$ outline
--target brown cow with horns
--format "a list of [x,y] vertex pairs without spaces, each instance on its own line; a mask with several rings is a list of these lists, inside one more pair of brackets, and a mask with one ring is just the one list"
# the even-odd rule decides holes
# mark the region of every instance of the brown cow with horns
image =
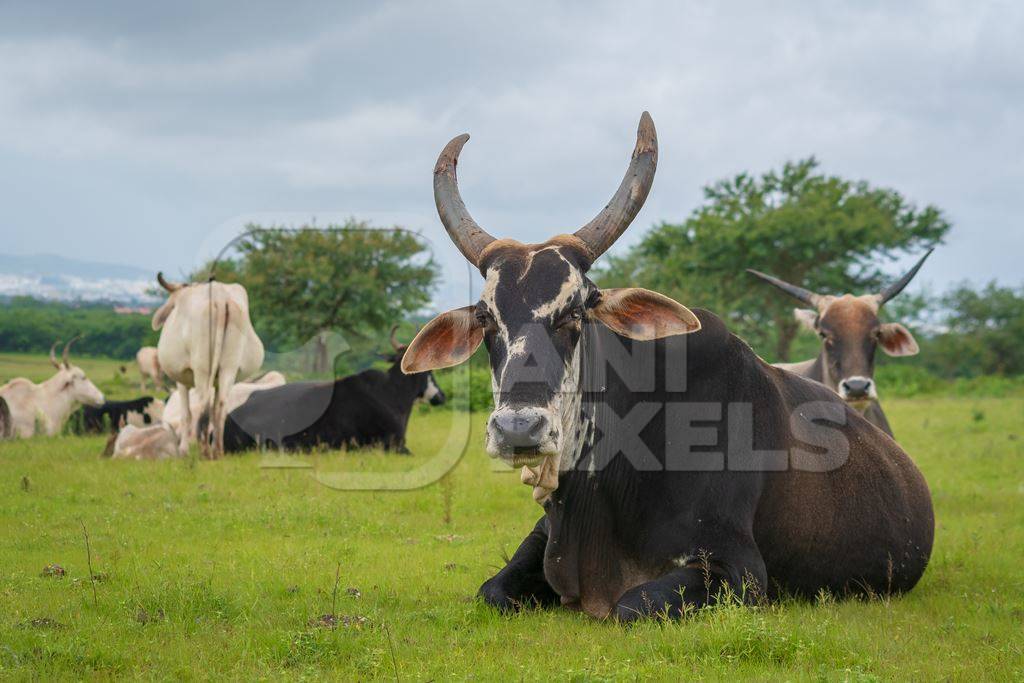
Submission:
[[878,347],[892,357],[916,355],[920,348],[909,330],[900,323],[882,323],[879,319],[879,309],[900,293],[914,277],[933,250],[929,250],[910,270],[880,293],[857,296],[846,294],[841,296],[821,295],[749,268],[749,273],[767,282],[812,308],[794,310],[795,319],[822,338],[822,348],[818,357],[797,363],[779,363],[775,365],[826,385],[861,413],[871,422],[891,436],[893,432],[880,405],[873,375],[875,354]]

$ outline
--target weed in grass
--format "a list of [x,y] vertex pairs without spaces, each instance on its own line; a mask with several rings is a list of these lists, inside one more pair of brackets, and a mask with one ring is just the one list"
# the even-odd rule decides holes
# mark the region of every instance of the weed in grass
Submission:
[[441,478],[439,483],[442,495],[443,511],[442,521],[445,527],[450,527],[452,523],[452,506],[454,491],[454,483],[450,471]]
[[140,607],[136,612],[135,619],[139,624],[146,625],[152,623],[161,622],[165,619],[165,615],[161,607],[152,612]]
[[56,629],[62,629],[67,627],[65,625],[55,620],[48,617],[38,617],[18,625],[23,628]]
[[40,575],[45,578],[62,578],[66,576],[66,571],[62,566],[55,564],[49,564],[44,567]]
[[94,601],[94,606],[98,606],[98,597],[96,588],[97,576],[94,572],[92,564],[92,556],[88,532],[83,521],[80,520],[83,532],[85,544],[90,583],[92,588],[92,592]]

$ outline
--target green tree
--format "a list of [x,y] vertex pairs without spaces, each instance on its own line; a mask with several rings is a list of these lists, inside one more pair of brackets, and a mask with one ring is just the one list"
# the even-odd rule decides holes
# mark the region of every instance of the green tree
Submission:
[[922,358],[933,372],[946,377],[973,377],[981,375],[1024,375],[1024,288],[1001,287],[993,282],[981,289],[975,289],[966,284],[958,286],[944,296],[942,302],[946,312],[941,329],[922,349]]
[[324,333],[329,330],[337,331],[349,339],[372,336],[376,339],[391,325],[428,304],[437,278],[437,267],[422,241],[414,234],[401,230],[372,229],[367,223],[351,220],[342,225],[318,229],[287,230],[249,225],[245,236],[237,244],[238,260],[218,263],[214,273],[220,281],[240,281],[248,290],[252,318],[259,333],[272,348],[296,347],[314,339],[319,346],[313,371],[322,372],[330,368]]
[[819,173],[817,160],[811,157],[755,177],[745,173],[704,187],[704,202],[682,223],[660,223],[624,256],[611,258],[597,279],[606,286],[641,285],[672,295],[687,305],[708,307],[724,317],[731,328],[760,350],[773,348],[775,360],[788,360],[798,326],[792,315],[793,302],[753,280],[744,269],[753,268],[822,293],[866,292],[879,288],[885,280],[881,266],[905,253],[917,253],[940,242],[951,226],[936,206],[917,208],[896,191]]
[[58,340],[67,341],[76,335],[84,335],[75,345],[72,352],[82,355],[98,355],[121,359],[132,359],[140,346],[156,344],[157,334],[150,328],[151,315],[132,313],[119,314],[107,303],[74,303],[42,301],[25,296],[0,301],[0,351],[47,353],[52,344]]

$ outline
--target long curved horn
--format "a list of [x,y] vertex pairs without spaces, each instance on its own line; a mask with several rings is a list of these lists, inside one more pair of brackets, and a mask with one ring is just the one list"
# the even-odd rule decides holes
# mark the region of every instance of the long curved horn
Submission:
[[589,247],[593,258],[597,258],[607,250],[629,226],[642,207],[651,188],[657,165],[657,137],[653,121],[648,112],[644,111],[640,119],[637,134],[637,142],[627,171],[618,189],[606,207],[593,219],[574,234]]
[[163,276],[162,272],[158,272],[157,277],[158,282],[166,291],[171,292],[178,291],[176,290],[181,289],[183,285],[179,284],[173,284],[168,282]]
[[469,134],[462,134],[452,139],[443,149],[434,167],[434,194],[437,210],[442,223],[453,241],[467,260],[478,267],[480,254],[495,238],[480,227],[468,212],[460,194],[457,181],[456,170],[459,155],[464,145],[469,139]]
[[935,249],[932,248],[906,273],[898,280],[887,287],[880,293],[878,294],[879,306],[884,304],[899,294],[909,283],[915,276],[926,260]]
[[62,362],[65,366],[69,365],[69,352],[70,348],[74,342],[82,338],[81,333],[71,338],[64,347],[62,354]]
[[800,301],[808,305],[816,307],[821,299],[820,295],[804,288],[796,286],[774,277],[760,272],[753,269],[747,269],[747,272],[767,282]]
[[396,324],[391,327],[389,338],[390,343],[394,350],[397,351],[402,347],[397,342],[395,338],[395,334],[400,325]]
[[57,360],[55,355],[55,351],[56,347],[60,344],[60,340],[56,340],[51,347],[49,356],[51,364],[56,368],[60,369],[61,365]]

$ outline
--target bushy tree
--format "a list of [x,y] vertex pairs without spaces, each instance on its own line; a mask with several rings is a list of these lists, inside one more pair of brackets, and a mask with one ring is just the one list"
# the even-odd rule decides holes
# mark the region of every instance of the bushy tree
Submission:
[[946,377],[972,377],[980,375],[1024,375],[1024,288],[1001,287],[994,282],[981,289],[975,289],[966,284],[956,287],[942,298],[942,304],[946,312],[942,331],[934,336],[922,350],[922,359],[931,370]]
[[[414,234],[398,229],[374,229],[364,222],[351,220],[340,226],[291,230],[250,225],[236,246],[238,258],[217,263],[213,273],[219,281],[240,281],[248,291],[253,322],[262,338],[273,349],[297,348],[311,341],[318,345],[316,373],[330,369],[325,333],[332,330],[350,341],[371,338],[376,344],[389,327],[428,304],[439,272],[423,241]],[[196,273],[196,279],[205,279],[205,273]]]
[[74,345],[74,354],[97,355],[130,360],[141,346],[156,343],[157,335],[151,328],[149,315],[133,313],[117,314],[109,304],[91,303],[76,304],[63,302],[41,301],[26,297],[18,297],[0,303],[0,351],[47,353],[54,341],[66,341],[79,334],[84,336]]
[[664,222],[654,227],[624,256],[611,258],[597,278],[605,286],[643,285],[675,297],[686,305],[707,307],[726,319],[731,329],[747,339],[757,351],[776,360],[788,360],[798,327],[792,316],[793,302],[754,280],[744,269],[753,268],[822,293],[867,292],[879,288],[885,280],[881,266],[905,253],[918,253],[942,240],[951,225],[934,205],[918,209],[896,191],[821,173],[813,156],[756,177],[745,173],[715,183],[704,188],[704,202],[682,223]]

